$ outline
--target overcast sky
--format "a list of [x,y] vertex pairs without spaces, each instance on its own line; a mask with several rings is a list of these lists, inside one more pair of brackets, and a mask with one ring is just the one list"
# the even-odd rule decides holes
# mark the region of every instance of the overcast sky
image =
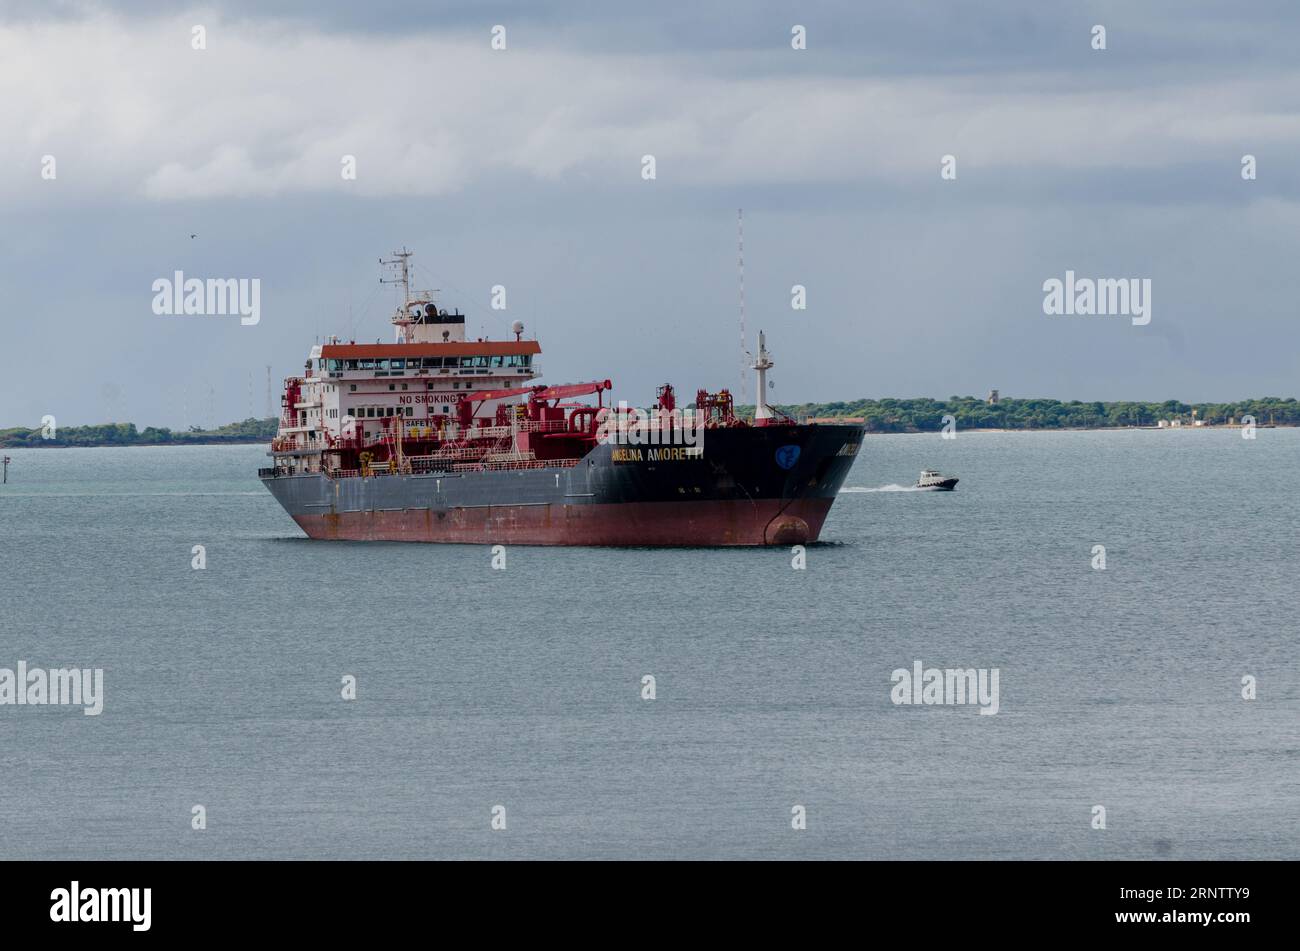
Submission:
[[[745,208],[747,328],[767,330],[777,402],[986,393],[1078,399],[1218,400],[1297,393],[1299,355],[1300,3],[1044,3],[1039,0],[713,4],[323,2],[230,2],[191,7],[165,2],[63,3],[0,0],[0,426],[129,420],[141,425],[208,425],[266,413],[267,365],[277,380],[298,370],[318,336],[391,340],[392,289],[379,287],[377,258],[403,245],[415,250],[419,278],[469,314],[469,333],[502,337],[516,318],[541,340],[546,382],[613,378],[617,396],[644,405],[665,380],[685,393],[740,384],[735,209]],[[1045,316],[1043,282],[1070,270],[1082,277],[1151,279],[1151,321]],[[261,321],[154,315],[152,283],[179,270],[188,277],[261,279]],[[490,289],[506,286],[508,310],[490,310]],[[807,287],[807,310],[791,309],[792,285]],[[956,180],[940,178],[942,156],[956,156]],[[1242,156],[1256,156],[1257,179],[1242,180]],[[791,49],[794,25],[806,27],[807,50]],[[343,155],[356,156],[356,180],[340,175]],[[1093,50],[1093,25],[1106,26],[1106,50]],[[496,24],[505,26],[506,50],[490,48]],[[645,154],[656,157],[656,179],[642,179]],[[194,26],[205,28],[206,50],[192,48]],[[44,156],[55,157],[55,178],[42,178]]]

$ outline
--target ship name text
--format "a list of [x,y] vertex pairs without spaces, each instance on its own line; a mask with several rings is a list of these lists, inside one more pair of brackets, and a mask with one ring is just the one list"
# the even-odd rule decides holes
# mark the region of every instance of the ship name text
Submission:
[[637,462],[662,462],[696,460],[703,457],[703,447],[676,447],[654,448],[627,447],[613,449],[611,453],[611,460],[616,463]]

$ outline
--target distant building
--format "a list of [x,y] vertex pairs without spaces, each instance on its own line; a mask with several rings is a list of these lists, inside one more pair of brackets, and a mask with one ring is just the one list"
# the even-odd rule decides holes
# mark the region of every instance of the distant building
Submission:
[[991,389],[987,397],[987,403],[990,405],[997,405],[1000,399],[999,390],[995,389]]
[[1157,423],[1157,428],[1168,428],[1170,424],[1168,420],[1160,419]]

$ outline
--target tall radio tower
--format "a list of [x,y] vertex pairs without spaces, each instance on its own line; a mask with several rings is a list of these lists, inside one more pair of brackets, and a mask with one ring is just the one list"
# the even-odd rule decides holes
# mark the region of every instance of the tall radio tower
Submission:
[[738,262],[739,296],[740,353],[740,391],[741,403],[747,399],[747,386],[748,374],[745,315],[744,272],[743,221],[743,209],[738,209]]

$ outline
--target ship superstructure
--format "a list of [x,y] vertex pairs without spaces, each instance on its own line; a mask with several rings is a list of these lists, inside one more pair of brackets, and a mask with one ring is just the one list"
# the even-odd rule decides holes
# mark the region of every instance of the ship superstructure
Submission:
[[698,391],[693,405],[679,408],[673,386],[663,385],[650,411],[604,405],[610,380],[552,386],[538,385],[540,344],[524,338],[522,322],[512,324],[513,340],[465,339],[465,315],[439,307],[432,292],[412,293],[407,250],[385,263],[397,267],[403,299],[392,318],[394,343],[331,340],[312,348],[304,374],[286,379],[281,424],[271,448],[274,465],[259,472],[265,484],[308,535],[321,538],[543,544],[674,545],[790,544],[814,540],[861,444],[862,425],[800,425],[766,403],[763,382],[772,361],[759,334],[758,401],[753,422],[737,417],[731,393]]
[[486,390],[511,390],[510,395],[473,401],[472,426],[495,418],[498,405],[519,400],[527,384],[541,373],[534,360],[541,352],[537,340],[523,340],[523,324],[515,322],[513,341],[466,340],[464,314],[438,307],[433,290],[413,294],[410,283],[409,252],[404,250],[383,264],[399,264],[402,302],[390,320],[396,330],[394,343],[361,343],[334,338],[312,348],[303,375],[285,380],[280,431],[272,445],[276,467],[290,473],[316,473],[359,468],[363,452],[371,460],[417,454],[417,445],[459,434],[464,422],[457,413],[465,395]]

